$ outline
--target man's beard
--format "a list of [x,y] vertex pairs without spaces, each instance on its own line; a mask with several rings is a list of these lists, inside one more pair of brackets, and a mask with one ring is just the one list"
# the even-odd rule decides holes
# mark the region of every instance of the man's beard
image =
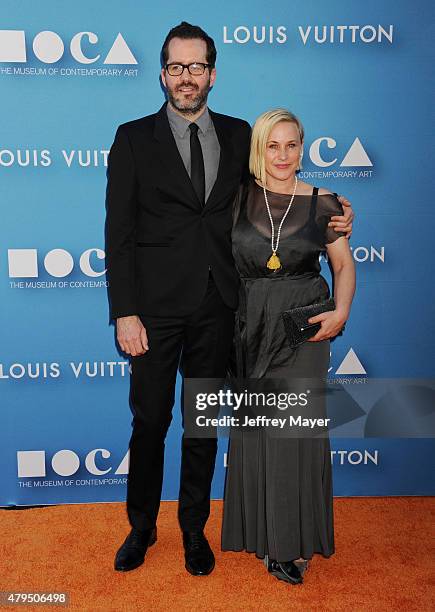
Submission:
[[[188,81],[178,84],[174,89],[167,88],[168,97],[172,106],[181,113],[188,115],[195,114],[201,110],[207,101],[208,95],[210,88],[210,80],[201,90],[196,83]],[[188,86],[197,90],[189,99],[185,99],[181,92],[181,97],[178,91],[179,89]]]

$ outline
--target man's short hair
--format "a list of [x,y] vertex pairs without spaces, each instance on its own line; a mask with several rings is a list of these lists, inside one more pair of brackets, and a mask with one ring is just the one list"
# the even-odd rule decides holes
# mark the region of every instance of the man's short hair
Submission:
[[169,53],[168,49],[170,41],[174,38],[189,39],[203,39],[207,46],[206,59],[211,68],[215,67],[217,53],[214,41],[203,29],[198,26],[192,25],[184,21],[178,25],[171,29],[167,35],[161,50],[161,62],[163,67],[168,63]]

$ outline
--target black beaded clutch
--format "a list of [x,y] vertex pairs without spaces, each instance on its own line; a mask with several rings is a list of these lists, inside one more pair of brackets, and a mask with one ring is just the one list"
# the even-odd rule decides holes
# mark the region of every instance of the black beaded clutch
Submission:
[[302,344],[317,333],[321,327],[320,323],[309,324],[308,319],[322,313],[335,310],[335,302],[332,297],[323,302],[301,307],[294,308],[283,312],[282,315],[285,331],[292,349]]

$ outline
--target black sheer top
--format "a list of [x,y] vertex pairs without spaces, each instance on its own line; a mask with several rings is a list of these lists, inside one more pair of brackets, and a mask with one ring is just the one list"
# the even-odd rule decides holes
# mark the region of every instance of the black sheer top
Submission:
[[[238,272],[242,278],[269,277],[296,275],[308,273],[320,274],[319,254],[326,250],[326,246],[345,234],[328,227],[331,216],[343,214],[342,207],[334,194],[318,195],[318,189],[314,188],[312,195],[296,195],[291,208],[283,224],[277,253],[283,268],[277,271],[271,271],[265,266],[272,253],[271,240],[271,226],[265,202],[263,189],[252,178],[247,186],[241,189],[235,206],[233,234],[233,252]],[[266,191],[275,228],[275,240],[280,222],[292,196]]]

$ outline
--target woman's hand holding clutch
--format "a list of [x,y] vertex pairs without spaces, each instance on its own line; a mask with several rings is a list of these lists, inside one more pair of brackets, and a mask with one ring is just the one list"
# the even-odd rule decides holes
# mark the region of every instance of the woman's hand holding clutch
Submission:
[[310,342],[315,342],[324,340],[335,337],[343,330],[347,317],[341,312],[337,310],[325,312],[308,319],[308,323],[312,324],[317,323],[321,323],[321,328],[313,337],[308,340]]

